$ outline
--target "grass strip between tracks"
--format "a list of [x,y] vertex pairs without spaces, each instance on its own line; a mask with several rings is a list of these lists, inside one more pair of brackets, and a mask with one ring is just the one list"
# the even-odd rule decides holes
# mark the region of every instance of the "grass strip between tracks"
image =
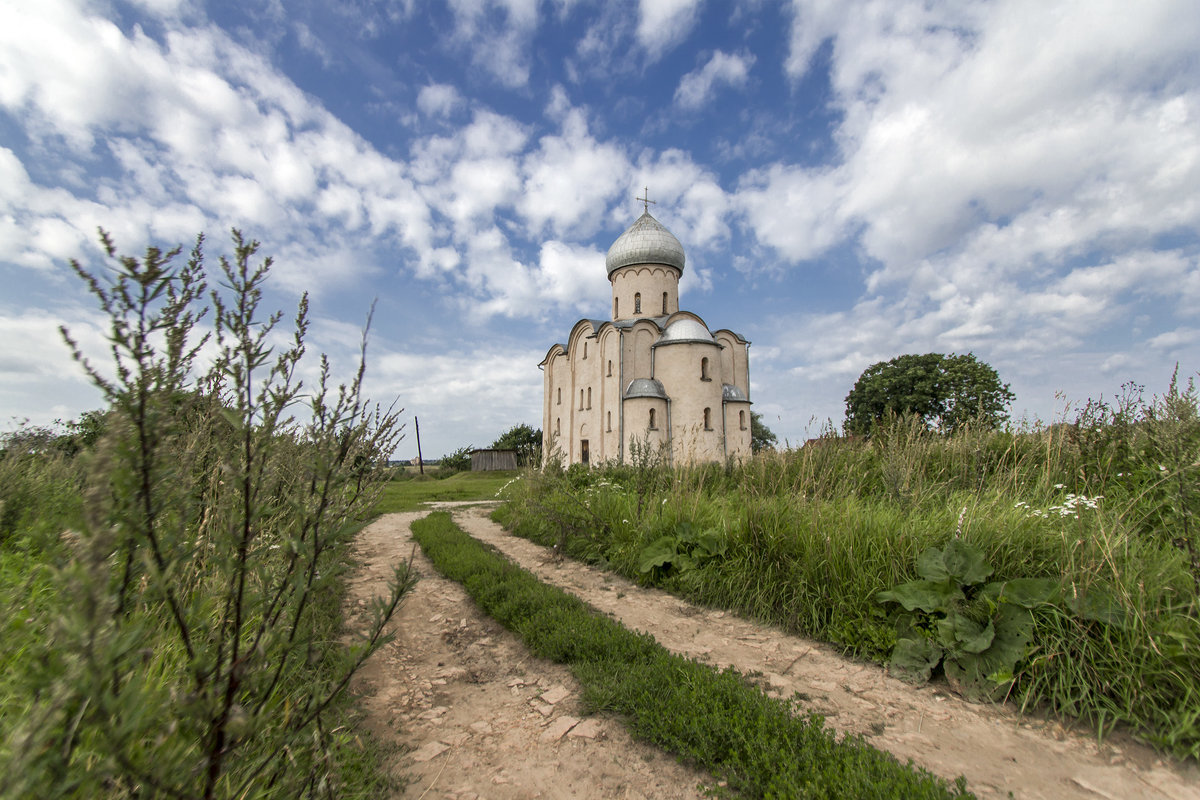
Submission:
[[900,764],[895,758],[868,745],[861,737],[837,737],[818,715],[806,714],[789,702],[768,697],[732,669],[721,671],[671,653],[646,634],[635,633],[594,611],[577,598],[545,583],[462,531],[444,511],[414,522],[413,535],[441,573],[462,584],[481,609],[518,635],[533,654],[567,665],[581,684],[583,702],[590,711],[611,711],[623,718],[631,733],[703,768],[725,783],[725,794],[740,797],[871,798],[927,798],[970,797],[962,777],[952,785],[918,767]]

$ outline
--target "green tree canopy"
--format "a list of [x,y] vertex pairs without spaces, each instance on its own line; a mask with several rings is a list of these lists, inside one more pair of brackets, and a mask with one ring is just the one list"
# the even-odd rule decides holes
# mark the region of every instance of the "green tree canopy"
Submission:
[[517,424],[503,434],[491,445],[491,449],[511,449],[517,451],[517,461],[520,466],[536,464],[541,452],[542,444],[542,431],[525,424]]
[[439,469],[446,471],[466,471],[471,469],[471,451],[476,448],[472,445],[468,444],[442,457],[439,461]]
[[751,411],[751,441],[752,453],[757,453],[776,445],[777,441],[777,437],[762,421],[762,414]]
[[1007,419],[1007,409],[1015,396],[990,365],[980,361],[970,352],[965,355],[930,353],[901,355],[889,361],[873,364],[862,373],[846,398],[846,431],[855,434],[868,434],[877,422],[889,414],[910,414],[918,416],[932,429],[949,432],[968,422],[996,427]]

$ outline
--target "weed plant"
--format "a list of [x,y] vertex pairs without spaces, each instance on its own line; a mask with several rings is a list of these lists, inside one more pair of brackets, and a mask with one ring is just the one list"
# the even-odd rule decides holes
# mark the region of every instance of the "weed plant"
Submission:
[[[878,594],[915,579],[917,556],[956,537],[978,547],[994,570],[993,581],[1041,577],[1059,582],[1055,601],[1035,608],[1032,641],[1018,666],[1007,697],[1023,708],[1042,708],[1085,720],[1102,735],[1119,721],[1144,740],[1183,757],[1200,758],[1200,624],[1197,514],[1200,510],[1200,420],[1195,387],[1173,379],[1164,395],[1146,400],[1140,387],[1127,386],[1115,401],[1086,403],[1073,421],[1024,430],[992,431],[965,428],[949,436],[932,435],[917,420],[895,419],[868,440],[827,436],[800,449],[766,452],[740,465],[666,466],[608,465],[592,471],[547,469],[511,486],[495,518],[520,535],[700,602],[835,644],[849,655],[885,662],[896,644],[896,610],[876,600]],[[668,569],[642,569],[656,545],[689,529],[723,536],[725,555]]]
[[459,529],[443,511],[415,522],[413,534],[439,571],[462,584],[482,609],[521,637],[534,654],[568,665],[583,686],[583,701],[593,710],[613,711],[625,719],[632,733],[708,770],[727,785],[712,790],[738,797],[877,798],[925,798],[970,797],[961,778],[953,787],[911,764],[905,766],[856,737],[837,738],[820,717],[798,714],[794,704],[769,698],[733,670],[719,671],[670,653],[645,634],[635,633],[586,607],[578,598],[547,585]]
[[[390,593],[374,602],[372,620],[347,648],[340,644],[340,599],[349,541],[375,498],[379,478],[399,432],[395,414],[372,408],[361,398],[362,362],[352,382],[335,387],[323,357],[315,385],[303,392],[298,372],[307,326],[306,301],[302,301],[288,344],[274,351],[280,314],[264,315],[259,306],[270,259],[253,266],[257,245],[235,231],[233,260],[221,259],[221,290],[207,291],[201,239],[182,267],[172,265],[177,253],[148,248],[143,259],[118,256],[107,236],[101,236],[114,268],[100,277],[73,265],[107,315],[113,364],[105,370],[75,355],[109,405],[103,436],[58,478],[62,466],[50,458],[23,469],[39,500],[24,494],[11,536],[0,543],[6,571],[21,542],[36,543],[42,558],[26,548],[24,598],[6,594],[5,618],[17,620],[25,650],[14,665],[17,687],[6,686],[0,788],[11,797],[169,797],[178,798],[331,796],[353,779],[369,796],[379,789],[338,705],[351,675],[384,640],[383,627],[413,582],[404,565],[398,566]],[[213,363],[202,370],[197,357],[207,340],[199,323],[211,314]],[[9,446],[1,471],[19,466]]]

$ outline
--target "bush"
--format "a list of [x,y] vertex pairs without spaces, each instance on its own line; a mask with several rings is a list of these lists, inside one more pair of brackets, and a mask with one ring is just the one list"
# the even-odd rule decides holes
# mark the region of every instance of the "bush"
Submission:
[[[373,498],[398,432],[396,414],[371,408],[361,399],[362,363],[350,384],[332,387],[328,362],[322,357],[317,383],[303,395],[297,374],[307,327],[307,302],[302,300],[289,346],[276,353],[271,346],[280,314],[264,316],[258,307],[270,260],[251,266],[258,245],[234,231],[234,259],[221,258],[222,292],[206,292],[201,239],[183,268],[171,265],[178,252],[148,248],[143,258],[119,257],[103,232],[102,241],[114,264],[114,278],[105,282],[73,263],[109,318],[114,378],[74,353],[111,407],[88,472],[81,531],[70,539],[67,563],[53,579],[65,602],[45,634],[56,659],[24,664],[38,690],[4,747],[0,773],[11,796],[295,797],[339,782],[338,754],[348,737],[331,721],[336,702],[356,668],[384,641],[383,627],[413,582],[405,566],[397,569],[389,596],[377,600],[367,629],[347,651],[331,644],[337,634],[337,588],[348,542]],[[201,371],[197,321],[212,313],[214,363]],[[308,405],[305,421],[291,415],[303,398]]]

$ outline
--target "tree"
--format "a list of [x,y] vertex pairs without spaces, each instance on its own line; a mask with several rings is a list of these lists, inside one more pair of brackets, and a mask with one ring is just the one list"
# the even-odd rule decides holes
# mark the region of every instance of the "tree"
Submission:
[[542,430],[534,429],[526,424],[517,424],[503,434],[491,445],[491,449],[511,449],[517,451],[517,462],[519,466],[536,465],[541,452],[542,444]]
[[449,454],[442,457],[439,462],[439,468],[444,471],[451,472],[466,471],[471,469],[471,453],[475,446],[469,444],[458,449]]
[[889,361],[873,364],[862,373],[846,398],[846,432],[854,434],[869,434],[876,423],[890,414],[918,416],[932,429],[950,433],[968,422],[994,428],[1007,419],[1007,408],[1015,398],[1008,384],[1002,384],[996,371],[970,353],[963,355],[930,353],[921,355],[901,355]]
[[751,441],[752,453],[758,453],[765,449],[773,448],[777,442],[777,437],[762,421],[762,414],[751,411]]

